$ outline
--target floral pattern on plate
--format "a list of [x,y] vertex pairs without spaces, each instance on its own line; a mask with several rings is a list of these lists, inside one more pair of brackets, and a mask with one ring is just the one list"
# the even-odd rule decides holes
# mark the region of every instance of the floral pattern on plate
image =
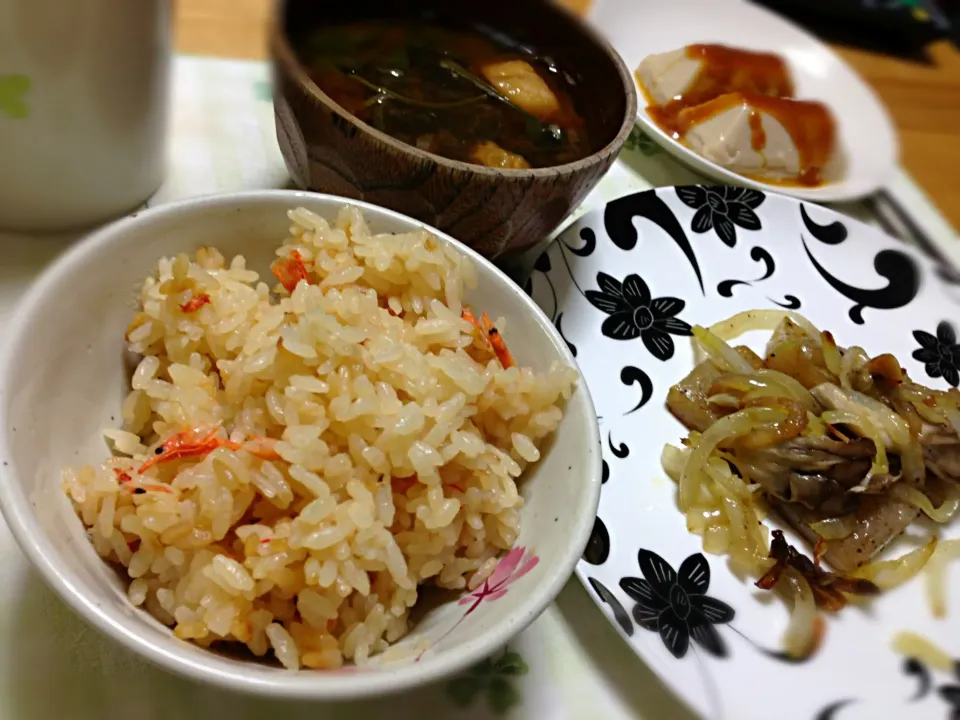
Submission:
[[[960,300],[952,297],[929,260],[871,228],[826,209],[777,195],[734,188],[680,187],[649,190],[618,198],[574,221],[537,261],[527,288],[573,348],[596,405],[603,437],[604,483],[598,517],[578,572],[594,599],[630,645],[688,705],[706,717],[761,718],[773,706],[781,720],[898,718],[913,690],[888,642],[901,629],[942,634],[925,610],[918,583],[879,598],[868,613],[849,611],[828,620],[821,651],[805,662],[794,661],[779,651],[789,609],[729,570],[724,558],[705,559],[698,537],[689,533],[675,500],[675,488],[659,464],[662,448],[687,434],[664,406],[667,390],[694,368],[689,326],[711,324],[749,308],[799,309],[818,327],[831,330],[841,345],[861,345],[872,355],[892,351],[915,380],[946,388],[960,378],[960,353],[950,316],[960,314]],[[743,341],[760,350],[770,333],[754,333]],[[960,638],[960,610],[945,625]],[[804,689],[784,705],[783,694],[800,682]],[[928,716],[942,718],[941,705]]]

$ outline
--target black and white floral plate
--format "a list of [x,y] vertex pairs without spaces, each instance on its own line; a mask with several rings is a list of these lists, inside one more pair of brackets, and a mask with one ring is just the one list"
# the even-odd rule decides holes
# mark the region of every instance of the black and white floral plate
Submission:
[[[933,620],[924,599],[921,578],[862,607],[850,607],[828,621],[822,649],[805,663],[788,662],[778,651],[788,616],[787,607],[730,572],[723,557],[706,555],[675,505],[675,488],[659,464],[665,443],[676,443],[686,432],[663,405],[669,387],[693,368],[690,326],[711,324],[748,308],[789,308],[801,312],[821,328],[832,330],[840,345],[861,345],[870,355],[893,351],[914,379],[941,388],[960,384],[960,347],[956,338],[960,312],[960,287],[941,280],[933,264],[923,256],[867,226],[819,206],[751,189],[691,186],[650,190],[619,198],[575,221],[538,260],[527,289],[563,334],[585,375],[600,415],[605,473],[598,519],[578,572],[591,594],[630,645],[686,703],[707,718],[821,720],[960,717],[960,690],[955,679],[893,652],[892,636],[907,629],[934,640],[954,657],[960,657],[960,596],[945,620]],[[746,342],[760,350],[767,337],[754,332]],[[958,528],[946,527],[941,536],[960,536]]]

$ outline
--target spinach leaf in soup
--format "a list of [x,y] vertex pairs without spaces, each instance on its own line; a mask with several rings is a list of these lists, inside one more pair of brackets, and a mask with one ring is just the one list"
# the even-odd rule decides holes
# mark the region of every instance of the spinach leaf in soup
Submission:
[[307,67],[317,84],[340,105],[361,120],[409,145],[460,161],[504,168],[548,167],[578,160],[593,151],[586,125],[575,109],[567,76],[552,59],[545,63],[533,49],[512,42],[500,34],[478,30],[455,30],[430,23],[401,22],[363,22],[324,27],[312,35],[301,49]]

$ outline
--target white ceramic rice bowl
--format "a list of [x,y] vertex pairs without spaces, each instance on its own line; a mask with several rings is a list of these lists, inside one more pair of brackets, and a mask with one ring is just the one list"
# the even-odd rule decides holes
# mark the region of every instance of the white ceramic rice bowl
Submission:
[[[265,272],[290,224],[285,211],[300,205],[332,220],[346,202],[360,207],[374,232],[402,232],[426,226],[390,210],[331,196],[289,191],[262,191],[209,197],[164,206],[129,217],[91,235],[56,261],[27,293],[11,323],[0,361],[0,507],[19,545],[54,590],[90,623],[153,663],[185,676],[231,689],[275,697],[337,700],[394,692],[440,679],[490,656],[536,618],[556,596],[570,575],[587,541],[595,517],[601,482],[600,442],[593,404],[582,378],[557,433],[538,462],[521,478],[520,489],[525,501],[517,546],[537,555],[539,563],[493,602],[482,602],[465,618],[465,611],[473,605],[448,602],[427,614],[399,644],[413,647],[424,638],[433,646],[418,662],[400,661],[349,671],[289,671],[265,663],[236,659],[175,638],[170,630],[128,601],[125,581],[97,555],[60,486],[62,466],[101,462],[107,453],[101,430],[119,425],[121,401],[127,385],[123,366],[124,331],[135,312],[139,286],[161,258],[213,244],[227,256],[245,254],[250,268]],[[519,363],[545,371],[555,359],[576,365],[565,343],[538,307],[497,268],[461,244],[457,248],[475,264],[479,285],[467,298],[493,315],[508,318],[505,336]],[[456,242],[437,232],[444,242]]]

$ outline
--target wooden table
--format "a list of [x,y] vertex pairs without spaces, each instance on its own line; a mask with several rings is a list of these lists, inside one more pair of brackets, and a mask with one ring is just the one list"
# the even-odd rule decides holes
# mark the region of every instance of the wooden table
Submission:
[[[930,45],[928,51],[931,62],[927,65],[842,47],[836,49],[873,87],[889,108],[900,135],[903,166],[926,191],[956,228],[960,228],[960,52],[946,41]],[[266,56],[265,27],[272,4],[271,0],[182,0],[177,3],[176,29],[178,50],[185,53],[249,59],[262,59]],[[586,7],[591,0],[562,0],[569,5],[579,8]]]

